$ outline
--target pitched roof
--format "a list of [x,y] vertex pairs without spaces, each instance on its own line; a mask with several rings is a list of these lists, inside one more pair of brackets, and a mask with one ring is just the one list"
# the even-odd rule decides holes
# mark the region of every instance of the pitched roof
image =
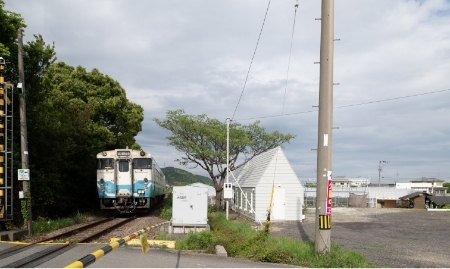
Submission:
[[401,200],[413,199],[420,196],[424,195],[430,197],[431,195],[431,194],[424,192],[417,192],[413,193],[397,198]]
[[450,196],[429,196],[428,198],[437,205],[443,205],[450,204]]
[[[289,162],[283,152],[281,147],[276,147],[261,154],[255,157],[251,160],[244,166],[237,169],[232,173],[241,187],[253,187],[257,185],[270,167],[273,168],[274,160],[277,160],[278,165],[286,167],[289,167],[294,176],[298,179],[294,172],[290,166]],[[277,170],[277,173],[283,171],[281,170]]]

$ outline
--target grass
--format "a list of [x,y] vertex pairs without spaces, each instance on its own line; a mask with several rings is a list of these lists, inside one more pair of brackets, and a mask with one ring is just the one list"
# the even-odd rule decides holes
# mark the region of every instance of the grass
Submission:
[[315,250],[314,242],[304,242],[287,238],[271,236],[269,232],[265,231],[258,231],[252,228],[249,222],[234,222],[226,219],[225,215],[221,212],[215,212],[210,212],[208,217],[211,231],[204,231],[196,233],[191,232],[183,239],[176,241],[176,248],[182,250],[201,250],[210,253],[215,253],[215,245],[222,245],[231,257],[245,258],[255,261],[290,264],[299,266],[310,267],[331,267],[338,268],[349,267],[356,268],[373,267],[366,259],[363,255],[352,251],[345,250],[336,245],[332,245],[330,253],[324,254],[318,254]]
[[79,213],[79,212],[72,217],[62,218],[60,218],[55,220],[51,220],[40,217],[39,217],[34,221],[33,222],[33,234],[39,234],[46,233],[75,224],[81,223],[86,220],[89,216],[90,215]]
[[171,192],[169,192],[163,201],[163,205],[161,210],[160,217],[167,220],[170,220],[172,216],[172,201],[173,193]]

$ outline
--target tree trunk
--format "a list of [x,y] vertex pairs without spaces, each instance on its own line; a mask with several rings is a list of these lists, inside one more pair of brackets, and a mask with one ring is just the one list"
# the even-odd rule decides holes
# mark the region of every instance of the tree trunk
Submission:
[[216,195],[215,199],[216,199],[215,203],[216,207],[220,208],[221,206],[221,189],[220,191],[216,189]]

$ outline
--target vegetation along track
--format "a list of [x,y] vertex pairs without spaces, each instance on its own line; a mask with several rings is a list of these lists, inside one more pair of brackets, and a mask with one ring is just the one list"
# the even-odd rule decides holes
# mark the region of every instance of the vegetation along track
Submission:
[[32,243],[24,245],[18,245],[0,252],[0,259],[6,258],[15,255],[28,249],[36,247],[40,243],[62,242],[61,244],[51,245],[48,247],[31,255],[19,260],[3,266],[7,268],[30,267],[34,267],[47,261],[67,251],[72,248],[78,243],[88,242],[99,237],[103,234],[108,232],[133,220],[135,216],[124,218],[103,218],[89,223],[85,225],[69,229],[61,233],[44,238]]

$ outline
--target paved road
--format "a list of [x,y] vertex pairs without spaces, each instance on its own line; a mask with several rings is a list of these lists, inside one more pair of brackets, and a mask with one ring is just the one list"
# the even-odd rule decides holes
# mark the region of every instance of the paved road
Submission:
[[[144,255],[140,247],[128,246],[121,246],[101,258],[87,267],[92,268],[290,268],[295,267],[290,265],[254,262],[243,259],[239,259],[227,257],[222,257],[211,254],[201,254],[194,252],[184,252],[168,249],[152,249]],[[38,266],[40,268],[62,268],[95,251],[105,245],[101,244],[80,244],[72,249]],[[22,257],[26,257],[39,250],[44,249],[52,245],[37,245],[34,250],[29,250],[25,252],[6,258],[0,260],[0,267],[7,265]],[[5,242],[0,242],[0,251],[13,246],[13,244]]]

